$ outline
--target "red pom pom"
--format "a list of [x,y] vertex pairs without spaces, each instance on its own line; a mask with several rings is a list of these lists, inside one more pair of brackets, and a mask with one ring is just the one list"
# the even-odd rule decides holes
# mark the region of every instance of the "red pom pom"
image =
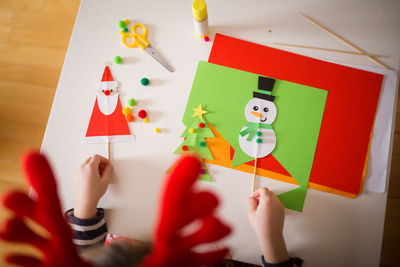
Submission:
[[185,145],[183,145],[182,148],[183,151],[187,151],[188,149],[189,148]]
[[209,37],[207,35],[205,38],[204,36],[204,41],[208,42],[209,41]]
[[200,123],[199,124],[199,128],[204,128],[205,126],[206,125],[202,122]]
[[109,90],[105,90],[104,93],[106,96],[110,95],[110,91]]
[[143,119],[146,118],[147,114],[145,110],[140,110],[138,114],[139,117]]

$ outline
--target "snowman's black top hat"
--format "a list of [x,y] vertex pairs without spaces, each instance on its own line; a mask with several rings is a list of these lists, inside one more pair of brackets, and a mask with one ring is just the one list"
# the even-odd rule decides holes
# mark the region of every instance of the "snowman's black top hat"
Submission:
[[275,79],[259,76],[258,79],[258,91],[252,93],[254,98],[258,98],[273,102],[275,98],[276,97],[272,95],[272,91],[275,81]]

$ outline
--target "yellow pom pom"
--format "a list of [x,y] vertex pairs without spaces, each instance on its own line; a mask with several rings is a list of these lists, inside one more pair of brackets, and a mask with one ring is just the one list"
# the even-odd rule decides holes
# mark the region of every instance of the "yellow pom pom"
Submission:
[[122,30],[120,30],[120,34],[123,35],[126,33]]
[[127,26],[128,25],[130,24],[130,20],[126,19],[125,18],[124,22]]
[[122,109],[122,113],[125,115],[131,114],[132,111],[131,108],[127,107],[125,107]]
[[144,118],[143,121],[144,123],[148,123],[149,122],[148,118]]
[[160,133],[160,129],[158,128],[156,128],[154,129],[155,133]]
[[189,131],[190,133],[194,133],[195,131],[195,129],[194,128],[190,128]]

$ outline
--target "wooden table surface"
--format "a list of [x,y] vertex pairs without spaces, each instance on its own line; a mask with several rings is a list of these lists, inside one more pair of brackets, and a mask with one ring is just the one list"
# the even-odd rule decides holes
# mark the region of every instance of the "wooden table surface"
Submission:
[[[29,148],[39,149],[41,144],[51,105],[55,91],[80,1],[76,0],[65,1],[61,0],[1,0],[0,5],[0,195],[10,189],[15,189],[27,190],[19,166],[19,159],[22,152]],[[398,100],[396,123],[388,199],[381,259],[381,266],[400,266],[400,212],[400,105]],[[0,259],[9,251],[25,251],[29,253],[38,254],[35,250],[26,246],[4,243],[0,242]],[[0,223],[10,215],[6,210],[0,207]]]

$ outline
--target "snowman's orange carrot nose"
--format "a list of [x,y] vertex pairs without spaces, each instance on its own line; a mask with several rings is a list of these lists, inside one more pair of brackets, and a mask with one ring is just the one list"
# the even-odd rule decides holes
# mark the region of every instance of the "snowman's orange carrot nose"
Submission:
[[261,113],[252,111],[251,113],[255,116],[259,118],[262,118],[262,114]]

